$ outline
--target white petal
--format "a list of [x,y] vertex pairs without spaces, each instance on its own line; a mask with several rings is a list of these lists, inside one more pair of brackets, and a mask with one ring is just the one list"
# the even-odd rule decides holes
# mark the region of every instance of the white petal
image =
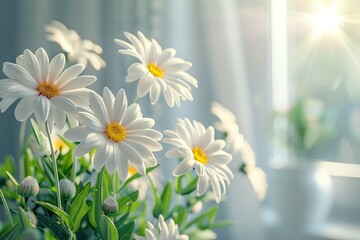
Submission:
[[184,174],[192,169],[194,164],[194,160],[192,158],[188,158],[183,160],[175,167],[175,168],[172,173],[174,177],[175,176],[179,176],[184,175]]
[[24,68],[28,71],[35,81],[39,82],[43,80],[40,77],[40,69],[38,61],[35,56],[30,50],[26,49],[23,54],[23,60],[26,67]]
[[86,87],[90,85],[96,81],[96,77],[94,76],[87,75],[83,75],[76,78],[64,85],[61,89],[63,91],[68,91],[80,88]]
[[121,122],[124,115],[125,110],[126,112],[128,102],[127,101],[126,93],[125,93],[124,89],[120,89],[117,94],[115,98],[113,113],[113,115],[116,121],[120,123]]
[[35,88],[37,84],[36,83],[32,76],[22,67],[19,65],[11,63],[5,62],[3,65],[3,70],[6,75],[11,79],[17,80],[18,81],[25,86],[29,88]]
[[98,172],[103,168],[106,163],[105,160],[106,149],[103,145],[103,147],[97,149],[94,155],[93,161],[93,165],[94,169]]
[[110,175],[114,174],[115,170],[116,171],[119,159],[118,160],[117,146],[115,146],[112,144],[107,144],[107,149],[106,154],[107,154],[105,158],[106,159],[106,163],[105,163],[106,168]]
[[146,95],[150,90],[152,87],[154,83],[153,79],[150,78],[146,76],[145,76],[140,79],[137,89],[137,95],[138,97],[142,97]]
[[33,107],[36,119],[40,122],[45,122],[48,118],[50,110],[50,100],[45,97],[41,96],[34,98]]
[[219,181],[216,177],[215,175],[214,175],[209,172],[208,173],[210,182],[211,182],[212,189],[214,193],[216,202],[219,203],[221,200],[221,191]]
[[125,181],[128,175],[129,166],[129,162],[128,159],[121,154],[119,161],[120,160],[119,166],[118,164],[117,170],[119,177],[122,181]]
[[58,110],[58,111],[65,112],[72,114],[76,113],[75,112],[76,105],[69,99],[61,96],[58,96],[51,99],[50,98],[50,102],[56,106]]
[[43,48],[39,48],[35,53],[35,55],[38,61],[40,69],[40,79],[43,81],[47,81],[48,79],[49,61],[49,60],[48,56],[46,52]]
[[106,107],[103,100],[98,94],[94,93],[90,93],[89,99],[89,103],[91,108],[92,109],[95,116],[100,122],[103,126],[106,126],[109,122],[107,111]]
[[59,77],[55,82],[61,88],[67,84],[68,82],[73,80],[77,77],[78,77],[80,73],[84,70],[85,66],[82,64],[78,64],[71,66],[62,72],[62,73]]
[[62,54],[58,54],[52,59],[49,65],[49,79],[47,79],[51,82],[55,82],[58,78],[60,74],[63,70],[65,65],[65,56]]
[[155,104],[158,100],[160,95],[160,86],[157,84],[153,84],[153,86],[150,91],[150,96],[151,104]]
[[64,133],[64,137],[72,141],[78,142],[84,140],[90,133],[86,126],[79,126],[68,130]]
[[10,105],[11,106],[17,99],[18,98],[5,98],[1,100],[0,104],[0,108],[2,113],[6,111]]
[[114,121],[113,113],[113,109],[115,98],[112,92],[106,87],[104,87],[103,92],[103,98],[105,106],[106,106],[108,117],[110,121]]
[[15,118],[19,121],[23,121],[29,118],[31,114],[32,114],[34,110],[33,106],[33,102],[35,99],[31,97],[27,97],[20,100],[15,109]]
[[122,125],[126,127],[127,126],[135,120],[140,117],[141,117],[141,113],[140,108],[138,104],[132,104],[127,108],[123,118],[121,122],[120,122]]
[[105,126],[102,126],[98,119],[95,118],[94,115],[91,114],[87,112],[77,112],[78,120],[83,124],[88,126],[96,131],[100,131],[99,132],[103,131],[104,127]]
[[197,186],[197,194],[198,196],[202,196],[207,190],[209,185],[209,178],[206,174],[204,175],[199,177],[198,183]]

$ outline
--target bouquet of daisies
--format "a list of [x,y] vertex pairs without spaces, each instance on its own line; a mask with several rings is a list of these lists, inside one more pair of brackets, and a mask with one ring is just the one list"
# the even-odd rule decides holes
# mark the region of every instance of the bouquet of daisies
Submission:
[[[125,33],[126,40],[114,39],[121,48],[119,52],[136,58],[136,62],[129,67],[126,82],[138,81],[135,100],[130,101],[124,89],[114,92],[106,87],[99,94],[88,88],[96,80],[95,76],[81,74],[89,62],[97,71],[107,65],[100,56],[103,48],[89,40],[83,39],[73,30],[59,22],[55,21],[45,28],[49,34],[48,39],[59,44],[66,54],[61,53],[50,59],[44,49],[40,48],[33,52],[27,49],[16,59],[16,63],[4,62],[3,71],[7,78],[0,80],[0,111],[4,112],[15,103],[15,118],[22,123],[20,132],[25,133],[26,126],[31,126],[30,136],[20,135],[21,158],[16,160],[8,155],[0,165],[0,195],[5,214],[0,221],[0,239],[158,239],[162,240],[179,239],[216,239],[214,228],[231,224],[231,221],[216,221],[217,207],[212,201],[219,203],[224,199],[227,185],[234,176],[228,165],[234,155],[240,155],[242,159],[239,169],[248,175],[260,199],[264,198],[266,190],[266,176],[255,164],[255,154],[240,132],[234,115],[218,103],[213,103],[211,111],[220,119],[213,126],[205,127],[202,123],[185,118],[177,120],[174,129],[159,131],[154,120],[143,115],[137,99],[149,95],[151,104],[156,104],[161,94],[169,107],[180,106],[181,101],[192,100],[191,89],[198,86],[197,80],[186,72],[192,64],[175,56],[175,49],[162,49],[156,40],[147,38],[140,31],[136,35]],[[163,142],[171,148],[164,156],[177,160],[178,164],[172,171],[173,179],[164,179],[159,168],[161,162],[155,157],[162,154]],[[215,129],[223,133],[225,140],[215,138]]]

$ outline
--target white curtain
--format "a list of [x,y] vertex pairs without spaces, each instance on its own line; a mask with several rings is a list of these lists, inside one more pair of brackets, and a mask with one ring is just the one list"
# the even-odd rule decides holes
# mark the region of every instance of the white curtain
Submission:
[[[3,11],[0,17],[1,36],[0,45],[0,61],[14,62],[17,55],[27,48],[34,51],[39,47],[44,47],[52,57],[61,50],[56,44],[46,41],[44,27],[53,20],[59,20],[70,28],[77,30],[82,37],[90,39],[102,46],[104,50],[103,57],[108,65],[101,72],[96,72],[90,68],[86,71],[97,76],[99,80],[91,87],[98,92],[106,85],[114,92],[122,87],[127,90],[129,99],[134,96],[135,86],[124,83],[127,68],[133,60],[129,57],[123,56],[117,53],[118,47],[113,43],[114,38],[124,38],[123,31],[135,33],[139,30],[151,37],[158,39],[162,46],[176,48],[178,56],[192,62],[193,66],[189,72],[199,80],[199,88],[193,91],[194,102],[183,102],[181,108],[170,109],[162,102],[152,107],[146,97],[140,100],[145,115],[154,117],[161,129],[173,128],[177,117],[186,117],[203,122],[208,127],[215,119],[210,113],[211,102],[215,100],[233,111],[244,134],[251,142],[255,142],[254,123],[249,85],[243,51],[242,36],[239,20],[238,1],[204,0],[199,1],[185,0],[178,1],[174,0],[125,0],[119,1],[75,0],[52,1],[44,0],[22,1],[1,1],[0,7]],[[247,179],[234,170],[236,175],[228,189],[228,200],[220,205],[220,219],[234,219],[234,225],[216,231],[219,239],[264,239],[264,230],[261,224],[259,204]],[[19,124],[13,119],[13,108],[0,115],[1,158],[8,152],[16,155]],[[168,169],[168,177],[175,163],[164,160],[163,167]],[[234,159],[234,168],[239,165],[238,159]]]

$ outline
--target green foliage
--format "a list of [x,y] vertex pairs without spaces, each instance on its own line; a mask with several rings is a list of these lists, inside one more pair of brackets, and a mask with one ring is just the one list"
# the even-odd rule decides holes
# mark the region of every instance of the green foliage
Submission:
[[59,218],[60,219],[64,221],[68,229],[73,230],[74,230],[74,224],[72,220],[68,214],[62,210],[55,206],[49,203],[45,202],[40,202],[36,201],[35,204],[39,205],[49,210],[58,216]]
[[86,203],[86,198],[88,197],[90,190],[90,183],[88,183],[80,192],[74,200],[71,206],[69,213],[71,219],[72,219],[74,226],[73,231],[75,234],[78,230],[82,220],[85,215],[90,209],[90,208]]
[[103,240],[108,240],[119,239],[118,231],[115,226],[113,222],[110,218],[105,215],[101,215],[99,225],[100,234],[101,234]]

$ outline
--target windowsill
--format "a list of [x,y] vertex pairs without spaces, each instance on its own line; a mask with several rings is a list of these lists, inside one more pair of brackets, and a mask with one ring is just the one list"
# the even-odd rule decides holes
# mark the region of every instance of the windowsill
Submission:
[[[354,224],[342,222],[338,222],[330,221],[323,226],[311,231],[299,233],[302,236],[309,240],[311,239],[334,240],[360,240],[360,230],[359,226]],[[282,236],[281,231],[286,231],[286,229],[282,229],[278,218],[276,214],[273,210],[267,208],[263,210],[262,218],[267,230],[270,233],[269,236]],[[289,233],[290,236],[297,235],[294,233]]]
[[308,235],[316,237],[323,239],[334,240],[356,240],[360,239],[360,229],[358,225],[348,223],[336,222],[329,222],[324,226],[319,229],[312,232],[308,234]]

